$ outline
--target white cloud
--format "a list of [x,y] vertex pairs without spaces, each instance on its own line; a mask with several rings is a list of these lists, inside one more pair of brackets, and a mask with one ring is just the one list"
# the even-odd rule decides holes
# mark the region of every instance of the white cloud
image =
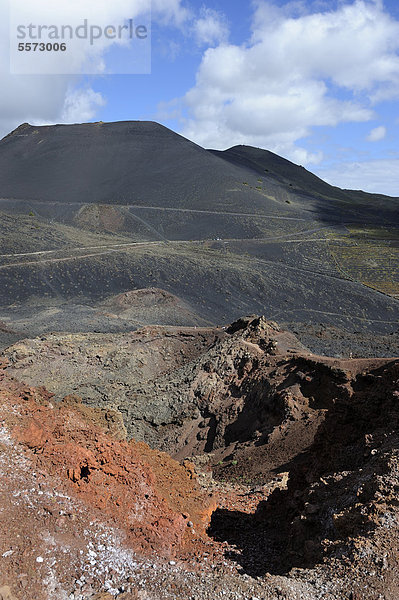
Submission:
[[370,161],[347,163],[343,163],[331,168],[326,168],[312,169],[315,173],[331,184],[346,189],[352,189],[365,191],[399,197],[399,159],[382,159]]
[[200,17],[194,21],[192,29],[198,45],[213,46],[226,41],[228,37],[229,31],[227,23],[224,15],[210,8],[202,7]]
[[380,1],[357,0],[352,3],[338,4],[338,8],[305,15],[303,5],[296,5],[296,16],[267,2],[258,1],[253,21],[251,38],[241,46],[224,43],[205,52],[196,79],[196,85],[186,94],[184,101],[186,109],[182,129],[184,135],[206,147],[223,148],[242,143],[269,148],[294,160],[300,154],[304,163],[320,162],[320,154],[315,155],[297,146],[300,139],[309,135],[313,126],[335,126],[341,123],[367,121],[374,117],[372,103],[376,97],[399,94],[399,23],[385,11]]
[[374,90],[376,85],[396,83],[396,93],[399,92],[399,58],[395,52],[399,47],[399,23],[384,10],[382,3],[371,0],[356,0],[356,2],[341,4],[338,9],[302,16],[296,19],[288,17],[283,12],[271,13],[267,3],[260,4],[254,20],[256,28],[253,34],[252,43],[267,44],[263,47],[273,50],[278,67],[286,71],[296,70],[306,76],[331,79],[336,85],[352,90]]
[[152,0],[152,16],[158,21],[164,24],[175,25],[173,26],[182,27],[193,16],[191,10],[182,4],[182,0]]
[[378,126],[378,127],[372,129],[366,139],[371,142],[376,142],[381,140],[385,138],[387,132],[386,127],[382,126]]
[[63,123],[72,123],[89,121],[94,118],[95,115],[98,108],[103,106],[107,103],[101,94],[93,91],[90,87],[86,89],[73,89],[68,92],[65,99],[61,118]]
[[[103,0],[56,0],[34,0],[30,2],[23,0],[12,0],[10,8],[12,40],[11,65],[13,73],[70,74],[101,74],[106,71],[106,51],[117,45],[129,48],[133,42],[126,33],[115,34],[118,27],[125,25],[125,20],[131,18],[136,25],[149,13],[151,5],[150,0],[114,0],[110,2]],[[21,25],[25,27],[24,32],[26,36],[29,22],[33,27],[31,39],[23,38],[27,41],[39,41],[41,35],[46,35],[48,24],[53,24],[59,33],[64,25],[68,25],[68,32],[72,30],[73,42],[68,38],[72,33],[66,33],[67,52],[21,52],[17,51],[17,30]],[[108,25],[114,26],[114,33],[112,39],[102,34]],[[39,25],[45,25],[44,33],[39,33]],[[74,33],[79,26],[81,34]],[[81,35],[86,29],[86,37]],[[51,38],[44,41],[51,41]]]
[[[23,122],[40,123],[50,123],[88,120],[94,118],[98,108],[102,106],[105,100],[88,86],[82,90],[80,79],[74,76],[18,75],[10,75],[9,52],[9,3],[3,0],[0,1],[0,138]],[[62,0],[68,13],[68,19],[71,24],[81,24],[83,5],[88,15],[95,15],[95,20],[100,25],[134,16],[142,10],[143,3],[147,4],[146,0],[114,0],[110,2],[100,2],[96,0]],[[182,0],[152,0],[153,20],[179,27],[191,16],[183,6]],[[38,6],[58,11],[61,3],[51,0],[43,0]],[[98,60],[100,67],[105,57],[106,45],[101,45],[93,60]],[[88,57],[75,55],[74,59],[78,62]],[[39,21],[40,14],[36,17]]]

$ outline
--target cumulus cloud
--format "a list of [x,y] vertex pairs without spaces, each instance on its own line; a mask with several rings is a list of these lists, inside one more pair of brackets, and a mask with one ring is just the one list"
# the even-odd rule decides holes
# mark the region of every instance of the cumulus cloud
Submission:
[[67,94],[64,103],[62,115],[62,123],[72,123],[86,121],[90,121],[95,115],[98,108],[105,105],[106,101],[100,93],[95,92],[90,88],[85,89],[72,89]]
[[294,160],[300,155],[303,163],[320,162],[320,154],[309,153],[297,143],[310,134],[314,126],[335,126],[341,123],[367,121],[374,117],[373,104],[376,97],[392,97],[399,92],[399,22],[387,13],[379,1],[358,0],[351,3],[339,4],[335,10],[327,9],[307,15],[303,5],[295,5],[296,14],[259,0],[254,14],[251,39],[241,46],[223,43],[205,52],[196,78],[196,85],[186,94],[184,101],[186,110],[182,134],[206,147],[223,148],[241,143],[269,148]]
[[372,129],[366,139],[371,142],[376,142],[381,140],[385,138],[387,132],[386,127],[382,126],[378,126],[378,127]]
[[359,190],[399,197],[399,159],[383,159],[363,162],[344,163],[334,167],[324,169],[320,168],[313,171],[329,183],[343,188]]
[[212,46],[217,45],[227,40],[229,32],[228,26],[224,15],[210,8],[202,7],[200,17],[194,21],[192,29],[193,33],[198,45]]
[[[108,58],[107,51],[116,46],[128,48],[133,44],[142,53],[143,42],[138,46],[137,38],[129,36],[124,28],[126,19],[131,19],[135,25],[146,23],[149,19],[151,5],[150,0],[115,0],[111,2],[92,0],[59,0],[55,3],[51,0],[35,0],[31,2],[24,0],[13,0],[10,4],[11,28],[12,35],[11,72],[19,74],[78,74],[82,73],[99,74],[106,72]],[[66,41],[67,52],[17,52],[17,29],[26,41],[40,41],[48,32],[50,37],[44,41]],[[66,25],[65,39],[61,40],[57,37]],[[27,38],[29,27],[33,27],[30,38]],[[86,36],[82,35],[86,29]],[[73,42],[69,41],[72,35]],[[104,35],[105,30],[109,35]],[[23,33],[19,30],[23,27]],[[40,24],[44,29],[40,29]]]
[[181,28],[185,23],[193,17],[192,11],[187,7],[183,5],[182,0],[152,0],[152,14],[155,19],[163,24],[173,25]]
[[[9,3],[0,1],[0,85],[2,92],[0,96],[0,138],[22,122],[41,123],[70,122],[90,120],[95,116],[96,112],[106,100],[89,86],[82,89],[80,79],[73,75],[61,76],[51,75],[14,75],[10,74],[9,51]],[[98,2],[98,0],[62,0],[67,21],[72,25],[79,25],[82,20],[82,5],[89,16],[94,14],[93,19],[100,25],[123,20],[141,13],[148,4],[147,0],[113,0],[113,2]],[[183,6],[182,0],[152,0],[153,19],[168,25],[179,27],[191,16]],[[52,10],[58,13],[58,21],[61,1],[56,3],[52,0],[42,0],[36,3],[38,10],[35,19],[47,22]],[[109,44],[105,40],[93,50],[92,60],[98,61],[99,72],[101,72]],[[78,68],[87,57],[76,52],[73,58],[76,62]],[[13,0],[14,9],[20,0]],[[46,60],[52,60],[50,55]]]

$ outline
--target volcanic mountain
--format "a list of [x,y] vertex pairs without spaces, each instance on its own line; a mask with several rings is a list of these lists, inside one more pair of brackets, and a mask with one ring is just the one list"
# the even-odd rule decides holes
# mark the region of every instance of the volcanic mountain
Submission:
[[[208,325],[226,323],[244,314],[259,313],[284,324],[315,352],[387,355],[398,354],[398,199],[334,188],[299,166],[265,150],[240,145],[223,152],[206,150],[155,122],[100,123],[35,127],[25,123],[0,141],[0,207],[1,213],[0,284],[2,291],[0,311],[0,337],[3,346],[22,338],[55,331],[118,333],[154,322],[167,325]],[[114,298],[136,291],[134,310],[115,308]],[[136,298],[147,298],[138,311]]]

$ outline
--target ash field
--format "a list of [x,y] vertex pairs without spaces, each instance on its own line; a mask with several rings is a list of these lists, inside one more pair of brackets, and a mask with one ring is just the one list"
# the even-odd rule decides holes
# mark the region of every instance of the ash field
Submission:
[[[1,299],[0,316],[0,342],[3,348],[19,339],[56,331],[119,333],[147,324],[184,325],[224,325],[245,314],[261,314],[294,332],[312,352],[342,356],[387,356],[398,353],[399,236],[398,221],[398,199],[333,188],[301,167],[267,151],[243,146],[220,152],[206,150],[153,122],[119,122],[35,127],[24,124],[0,141],[0,201],[1,221],[0,274]],[[187,307],[183,318],[179,306],[161,317],[152,304],[130,313],[112,311],[112,299],[120,294],[146,288],[159,289],[175,297]]]

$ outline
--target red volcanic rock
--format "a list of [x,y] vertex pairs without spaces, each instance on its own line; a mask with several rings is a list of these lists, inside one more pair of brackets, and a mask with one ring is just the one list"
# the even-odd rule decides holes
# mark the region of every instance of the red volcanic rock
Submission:
[[67,484],[71,492],[100,513],[102,519],[110,519],[126,532],[128,540],[134,549],[142,551],[154,550],[165,556],[174,555],[184,544],[188,521],[195,523],[199,531],[205,529],[215,505],[199,488],[192,473],[165,454],[153,451],[145,444],[114,439],[99,426],[102,410],[82,407],[74,399],[58,404],[49,403],[50,395],[43,390],[38,391],[3,376],[0,382],[0,399],[6,399],[12,410],[8,420],[14,437],[34,455],[39,469],[51,476],[62,478]]

